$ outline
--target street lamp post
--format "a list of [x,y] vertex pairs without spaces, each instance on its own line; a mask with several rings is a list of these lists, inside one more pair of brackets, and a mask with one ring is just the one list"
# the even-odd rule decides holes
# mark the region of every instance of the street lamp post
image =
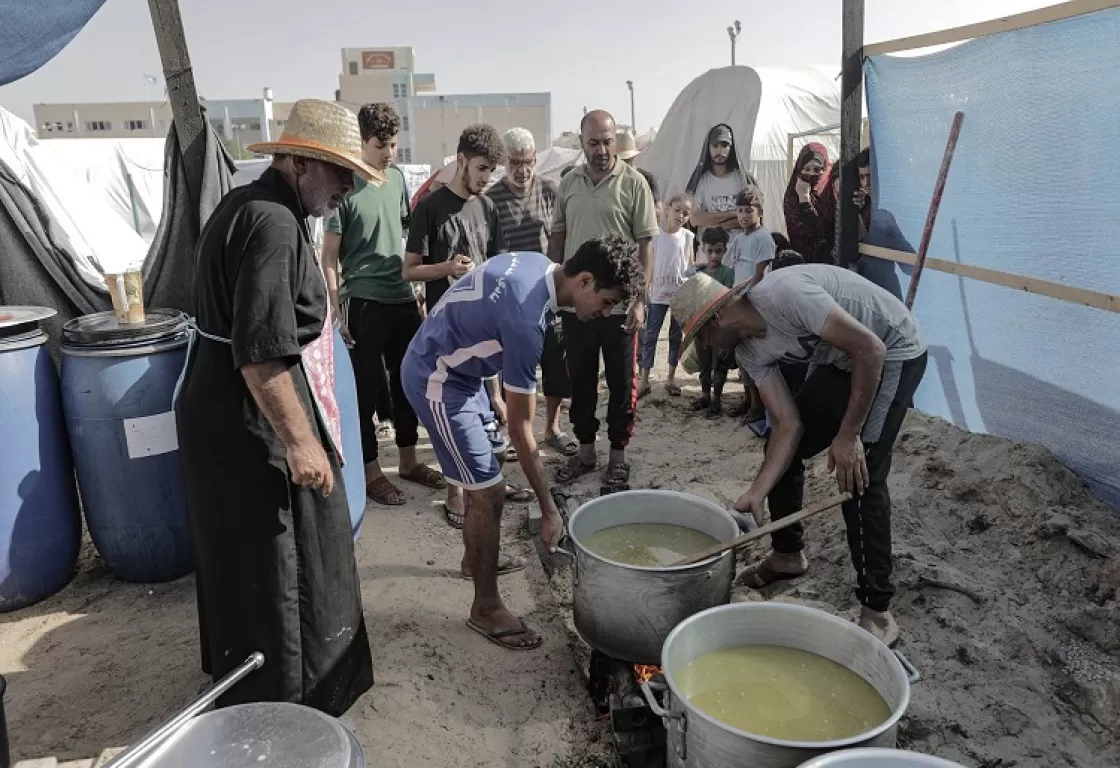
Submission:
[[635,115],[635,110],[634,89],[632,80],[627,80],[626,84],[629,90],[630,95],[631,121],[631,129],[635,136],[637,135],[637,129]]
[[727,31],[730,39],[731,49],[731,65],[735,67],[736,61],[736,43],[741,31],[741,23],[739,20],[735,20],[733,24],[727,27]]

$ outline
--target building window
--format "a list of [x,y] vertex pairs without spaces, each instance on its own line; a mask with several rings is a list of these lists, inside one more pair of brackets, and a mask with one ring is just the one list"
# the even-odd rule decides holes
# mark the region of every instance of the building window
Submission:
[[66,132],[71,134],[74,130],[74,123],[69,121],[67,122],[66,123]]
[[412,162],[412,155],[411,148],[402,148],[397,149],[397,162],[407,164]]
[[124,129],[130,131],[138,131],[151,129],[148,120],[124,120],[123,125]]
[[111,130],[111,123],[108,121],[87,121],[85,124],[85,128],[87,132],[107,132]]
[[355,76],[359,74],[358,63],[353,61],[348,63],[348,68],[350,76]]
[[408,85],[407,83],[399,84],[401,83],[393,83],[393,94],[394,98],[406,98],[409,96]]
[[401,115],[401,131],[410,131],[409,123],[409,119],[407,115]]

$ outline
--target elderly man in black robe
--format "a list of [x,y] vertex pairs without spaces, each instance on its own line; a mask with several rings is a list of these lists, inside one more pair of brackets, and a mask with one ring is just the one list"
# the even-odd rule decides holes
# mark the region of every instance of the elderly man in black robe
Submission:
[[328,216],[353,186],[354,172],[376,184],[385,177],[362,162],[357,118],[339,104],[314,100],[297,101],[279,141],[249,147],[274,159],[258,181],[227,193],[209,220],[198,243],[194,298],[197,327],[176,407],[179,440],[195,547],[203,655],[215,680],[229,672],[254,651],[264,652],[265,664],[219,699],[220,706],[253,701],[295,701],[338,716],[373,684],[371,652],[363,618],[350,519],[340,469],[343,460],[362,462],[362,457],[341,455],[340,419],[333,391],[333,342],[326,283],[309,235],[307,216]]

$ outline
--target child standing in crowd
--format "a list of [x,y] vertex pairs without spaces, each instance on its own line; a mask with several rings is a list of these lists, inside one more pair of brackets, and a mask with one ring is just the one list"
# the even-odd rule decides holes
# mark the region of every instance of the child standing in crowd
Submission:
[[[693,410],[706,412],[709,417],[719,416],[722,412],[721,396],[731,364],[709,346],[692,345],[690,352],[696,352],[702,395],[692,403]],[[734,271],[722,263],[726,252],[729,239],[728,231],[720,227],[711,227],[704,229],[701,238],[702,271],[727,288],[734,286]]]
[[677,194],[671,198],[665,209],[660,233],[653,239],[653,258],[647,321],[643,337],[638,394],[639,399],[651,392],[650,373],[654,362],[658,338],[665,319],[669,317],[669,369],[664,387],[669,396],[679,396],[682,389],[674,382],[682,336],[681,328],[669,314],[670,301],[684,280],[693,259],[694,245],[694,234],[685,228],[691,209],[691,200],[686,194]]

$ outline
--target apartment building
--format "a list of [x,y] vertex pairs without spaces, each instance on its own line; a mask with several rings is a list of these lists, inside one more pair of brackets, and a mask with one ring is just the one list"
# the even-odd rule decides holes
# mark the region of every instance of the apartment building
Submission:
[[[441,166],[444,159],[455,154],[459,133],[469,124],[485,121],[501,132],[518,125],[532,131],[538,148],[552,147],[551,94],[543,93],[438,94],[434,74],[417,72],[414,50],[410,47],[385,47],[341,49],[341,66],[335,98],[356,112],[364,103],[393,102],[402,118],[398,155],[398,163]],[[40,139],[165,137],[172,122],[171,108],[167,101],[137,102],[34,104],[35,125]],[[202,100],[208,119],[236,156],[241,156],[248,145],[277,136],[283,129],[293,103],[273,101],[271,88],[264,88],[263,98],[236,100]]]

